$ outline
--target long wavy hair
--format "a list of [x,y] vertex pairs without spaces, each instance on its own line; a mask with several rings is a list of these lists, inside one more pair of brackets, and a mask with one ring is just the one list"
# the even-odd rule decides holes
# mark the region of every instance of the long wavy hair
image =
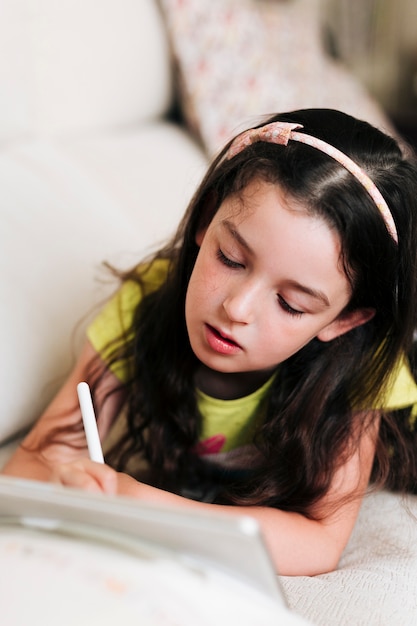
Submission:
[[[280,120],[302,124],[302,131],[322,139],[349,155],[373,179],[391,209],[398,232],[398,245],[393,241],[376,206],[362,185],[334,159],[314,148],[291,140],[287,147],[263,142],[254,143],[232,158],[224,158],[230,142],[214,160],[194,196],[173,240],[153,257],[168,260],[167,280],[155,291],[143,297],[135,313],[132,337],[114,352],[113,361],[121,359],[133,365],[126,386],[128,432],[110,452],[107,460],[119,470],[125,469],[131,456],[142,455],[151,467],[147,480],[157,486],[179,492],[190,477],[205,482],[213,467],[193,452],[202,427],[197,406],[194,375],[198,363],[189,345],[184,312],[187,287],[199,251],[195,233],[209,224],[222,202],[232,194],[239,194],[254,179],[276,184],[314,216],[320,216],[341,238],[341,262],[351,287],[352,296],[347,310],[368,306],[377,312],[372,320],[327,343],[314,339],[280,366],[262,406],[263,420],[254,440],[252,461],[245,472],[215,476],[220,484],[213,501],[252,505],[265,505],[312,515],[313,506],[328,490],[335,471],[347,460],[371,420],[357,421],[358,410],[380,406],[389,385],[389,377],[402,355],[411,352],[416,318],[417,218],[417,166],[412,156],[403,154],[395,140],[364,122],[334,110],[310,109],[275,115],[259,125]],[[382,412],[372,480],[397,489],[413,489],[417,479],[417,449],[407,412]],[[141,272],[136,268],[122,277],[142,283]]]

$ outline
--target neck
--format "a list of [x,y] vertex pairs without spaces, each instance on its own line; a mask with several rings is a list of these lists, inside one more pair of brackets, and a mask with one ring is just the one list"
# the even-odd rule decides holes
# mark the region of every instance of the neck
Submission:
[[195,384],[202,392],[212,397],[224,400],[230,400],[239,398],[251,394],[259,388],[272,376],[274,369],[265,370],[250,372],[226,373],[218,372],[200,364],[195,375]]

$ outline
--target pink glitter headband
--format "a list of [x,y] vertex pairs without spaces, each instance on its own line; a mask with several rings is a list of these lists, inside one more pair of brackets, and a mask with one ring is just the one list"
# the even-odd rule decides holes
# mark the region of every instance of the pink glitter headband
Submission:
[[253,143],[260,141],[274,143],[282,145],[287,145],[289,140],[301,142],[317,149],[327,154],[344,166],[349,172],[359,180],[371,197],[382,215],[388,231],[394,241],[398,243],[398,236],[395,224],[391,213],[383,197],[377,187],[364,171],[351,159],[341,151],[320,139],[304,133],[294,132],[294,129],[302,128],[302,125],[294,123],[278,122],[273,122],[262,127],[248,130],[242,133],[235,138],[226,154],[227,159],[232,158]]

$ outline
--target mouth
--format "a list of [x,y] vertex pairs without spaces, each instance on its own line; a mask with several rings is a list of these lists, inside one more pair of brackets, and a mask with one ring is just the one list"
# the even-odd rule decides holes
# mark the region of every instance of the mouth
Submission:
[[206,333],[206,338],[209,345],[214,351],[223,354],[236,354],[241,351],[242,351],[242,347],[230,337],[221,333],[218,329],[208,324],[205,325]]

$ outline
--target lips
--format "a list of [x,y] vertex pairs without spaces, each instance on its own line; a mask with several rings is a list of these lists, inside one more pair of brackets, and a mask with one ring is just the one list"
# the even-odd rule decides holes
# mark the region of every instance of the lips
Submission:
[[218,353],[223,354],[236,354],[242,350],[242,347],[229,337],[223,334],[218,330],[210,325],[206,324],[205,328],[206,332],[206,336],[207,342],[211,349]]

